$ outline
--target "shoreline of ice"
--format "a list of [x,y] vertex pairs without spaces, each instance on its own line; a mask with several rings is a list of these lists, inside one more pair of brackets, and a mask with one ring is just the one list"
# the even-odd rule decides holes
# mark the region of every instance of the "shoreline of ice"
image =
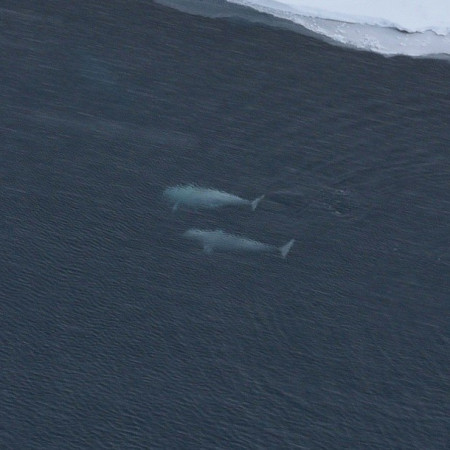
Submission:
[[[316,7],[312,8],[307,6],[308,0],[227,0],[227,2],[251,8],[263,13],[291,21],[306,28],[319,36],[323,36],[337,43],[361,50],[371,51],[387,56],[403,55],[416,57],[436,55],[450,55],[450,26],[445,19],[438,18],[436,12],[422,19],[411,14],[411,0],[409,6],[404,12],[409,11],[408,16],[400,20],[401,11],[394,7],[382,17],[382,10],[372,8],[360,0],[356,3],[349,0],[333,0],[335,9],[337,4],[346,4],[347,8],[342,11],[326,10]],[[317,5],[330,4],[329,0],[315,0]],[[367,13],[372,14],[364,14],[362,7],[368,7]],[[382,3],[387,0],[378,0],[378,9]],[[395,5],[395,0],[390,0],[390,5]],[[349,4],[355,9],[348,10]],[[438,23],[433,24],[428,21],[433,20]],[[438,4],[441,0],[433,0]],[[403,3],[397,0],[397,4]]]
[[[270,17],[293,24],[291,29],[314,36],[332,44],[375,53],[390,57],[400,55],[413,57],[438,58],[450,59],[450,12],[443,12],[440,18],[439,6],[444,0],[429,0],[434,9],[427,5],[426,14],[418,15],[422,8],[418,0],[379,0],[374,6],[366,0],[314,0],[315,7],[307,6],[313,0],[155,0],[159,3],[185,12],[219,18],[241,18],[256,22],[272,24]],[[328,5],[333,5],[331,9],[320,8]],[[339,6],[342,11],[336,11]],[[389,10],[388,5],[393,5]]]
[[289,14],[318,19],[324,19],[354,24],[367,25],[389,28],[393,28],[410,33],[432,31],[438,35],[446,35],[450,33],[450,9],[444,4],[446,0],[428,0],[426,6],[422,0],[379,0],[375,2],[371,0],[226,0],[227,2],[246,6],[254,9]]

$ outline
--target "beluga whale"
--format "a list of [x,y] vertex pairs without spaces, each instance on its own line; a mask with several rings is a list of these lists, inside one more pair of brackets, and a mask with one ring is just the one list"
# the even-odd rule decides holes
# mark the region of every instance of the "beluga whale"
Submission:
[[227,233],[222,230],[211,230],[189,229],[182,235],[186,238],[198,241],[202,246],[205,253],[211,254],[215,251],[255,252],[266,252],[280,254],[282,258],[286,258],[295,241],[294,238],[281,247],[256,241],[248,238]]
[[206,188],[193,185],[179,185],[165,189],[163,195],[172,205],[172,210],[175,211],[180,207],[188,209],[215,209],[227,206],[250,206],[254,212],[260,202],[265,197],[263,195],[253,200],[248,200],[235,195],[223,191],[210,188]]

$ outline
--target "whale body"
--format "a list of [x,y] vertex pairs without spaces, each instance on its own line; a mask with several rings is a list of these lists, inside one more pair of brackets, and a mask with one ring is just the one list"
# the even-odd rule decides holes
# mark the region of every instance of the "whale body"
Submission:
[[184,207],[190,209],[214,209],[230,205],[237,206],[246,205],[250,206],[252,210],[255,210],[259,203],[264,197],[263,195],[253,200],[248,200],[226,192],[209,188],[205,188],[192,185],[180,185],[165,189],[163,195],[172,205],[173,212],[180,207]]
[[248,238],[227,233],[222,230],[211,230],[189,229],[183,235],[184,237],[198,241],[203,247],[204,252],[210,255],[214,251],[237,251],[260,252],[280,253],[283,258],[287,258],[286,257],[295,242],[294,238],[281,247],[256,241]]

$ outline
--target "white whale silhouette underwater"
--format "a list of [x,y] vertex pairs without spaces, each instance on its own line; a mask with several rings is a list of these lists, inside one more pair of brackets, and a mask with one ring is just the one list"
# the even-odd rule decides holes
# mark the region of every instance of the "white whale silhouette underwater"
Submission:
[[248,200],[232,194],[223,191],[191,185],[180,185],[165,189],[163,195],[172,205],[172,210],[175,211],[180,207],[191,209],[215,209],[227,206],[250,206],[252,210],[255,210],[260,202],[265,197],[263,195],[253,200]]
[[280,253],[282,258],[286,258],[295,241],[293,238],[287,243],[281,247],[256,241],[245,237],[226,233],[222,230],[211,230],[189,229],[183,235],[184,237],[195,240],[200,242],[205,253],[210,254],[216,251],[236,251],[259,252]]
[[[193,185],[180,185],[166,188],[163,193],[163,197],[171,204],[174,212],[180,207],[193,210],[202,209],[214,209],[226,206],[240,206],[244,205],[249,206],[254,211],[265,196],[263,195],[253,200],[248,200],[226,192],[210,188],[206,188]],[[227,233],[221,229],[213,230],[204,230],[193,228],[186,231],[183,235],[186,238],[200,242],[205,253],[210,254],[216,251],[249,252],[264,252],[280,254],[282,258],[286,258],[296,240],[292,239],[281,247],[261,242],[242,236]]]

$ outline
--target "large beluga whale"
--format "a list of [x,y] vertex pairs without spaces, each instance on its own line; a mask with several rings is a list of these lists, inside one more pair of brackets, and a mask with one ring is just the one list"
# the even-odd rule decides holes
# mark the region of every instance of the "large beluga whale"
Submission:
[[253,200],[248,200],[233,194],[218,190],[191,185],[179,185],[165,189],[163,195],[172,205],[173,212],[180,207],[191,209],[215,209],[226,206],[250,206],[252,210],[255,210],[260,202],[265,197],[263,195]]
[[210,254],[216,251],[228,251],[251,252],[266,252],[279,254],[285,259],[296,240],[293,239],[281,247],[256,241],[248,238],[227,233],[222,230],[211,230],[189,229],[183,235],[184,237],[198,241],[203,247],[205,253]]

